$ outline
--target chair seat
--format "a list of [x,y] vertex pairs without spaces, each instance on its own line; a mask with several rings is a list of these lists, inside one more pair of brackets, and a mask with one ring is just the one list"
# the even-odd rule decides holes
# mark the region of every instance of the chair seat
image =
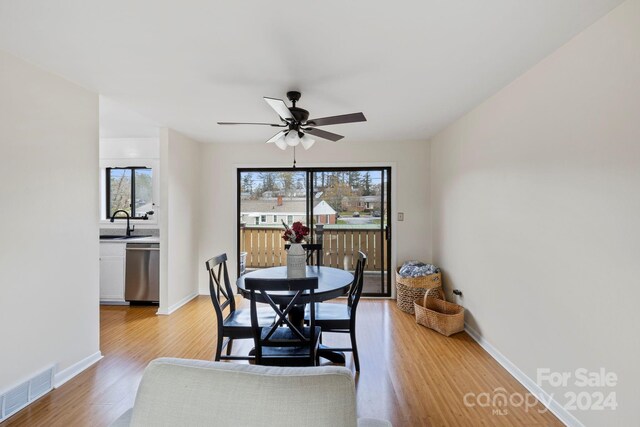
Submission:
[[[315,308],[315,312],[316,320],[349,320],[351,315],[351,308],[347,304],[335,303],[316,303]],[[307,307],[305,311],[305,320],[309,320],[310,312],[309,307]]]
[[[251,329],[251,315],[249,309],[238,309],[230,314],[224,321],[224,328],[246,328]],[[258,310],[258,322],[260,326],[268,326],[274,323],[276,315],[271,307],[260,307]]]
[[[261,364],[275,366],[312,366],[310,355],[312,348],[316,350],[319,346],[319,339],[321,332],[321,328],[315,327],[315,342],[312,347],[308,346],[301,346],[299,340],[296,341],[295,336],[288,327],[279,327],[277,331],[270,338],[275,345],[271,345],[263,344],[262,351]],[[301,332],[308,338],[311,331],[310,327],[304,327]],[[269,328],[262,328],[261,334],[264,338],[268,334]],[[291,345],[286,345],[288,341]]]
[[[288,327],[279,327],[269,339],[269,346],[276,347],[283,346],[287,346],[288,343],[292,343],[292,347],[300,346],[300,340],[298,336],[294,334],[292,330]],[[261,329],[261,339],[265,340],[270,330],[267,326]],[[307,338],[309,338],[311,333],[311,328],[305,327],[301,329],[302,334]],[[318,339],[321,333],[321,328],[316,326],[315,329],[315,338]],[[266,342],[264,345],[267,346]],[[265,353],[263,349],[263,354]],[[308,355],[308,350],[306,354]]]
[[298,347],[283,347],[262,347],[262,358],[277,358],[281,359],[298,358],[309,359],[309,354],[310,348],[297,346]]

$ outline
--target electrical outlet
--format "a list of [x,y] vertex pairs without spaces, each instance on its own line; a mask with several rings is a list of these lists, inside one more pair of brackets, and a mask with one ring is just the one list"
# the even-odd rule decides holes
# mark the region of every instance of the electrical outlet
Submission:
[[404,221],[404,213],[402,212],[398,212],[397,219],[398,217],[398,221]]

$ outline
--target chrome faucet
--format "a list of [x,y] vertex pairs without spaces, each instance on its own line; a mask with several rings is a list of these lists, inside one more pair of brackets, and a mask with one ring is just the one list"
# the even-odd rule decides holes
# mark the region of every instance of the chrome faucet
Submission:
[[129,213],[125,210],[116,210],[112,215],[110,219],[110,222],[114,222],[115,217],[118,213],[122,212],[126,214],[127,223],[126,234],[127,237],[131,236],[131,233],[134,231],[135,225],[134,225],[130,227],[130,217]]

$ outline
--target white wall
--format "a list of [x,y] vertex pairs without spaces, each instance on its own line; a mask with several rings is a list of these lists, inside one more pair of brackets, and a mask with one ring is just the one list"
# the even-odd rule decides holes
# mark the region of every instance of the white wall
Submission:
[[160,178],[160,197],[162,201],[159,207],[160,215],[161,261],[159,314],[170,314],[198,293],[198,250],[201,233],[200,224],[200,166],[201,144],[186,137],[170,129],[165,128],[160,130],[160,154],[162,174]]
[[99,357],[99,272],[97,171],[98,165],[98,99],[97,95],[0,51],[0,322],[2,326],[0,358],[0,393],[41,370],[55,364],[59,372],[88,357]]
[[[410,259],[431,260],[430,246],[429,163],[429,144],[424,142],[355,143],[346,140],[336,143],[319,141],[309,150],[297,149],[298,167],[313,166],[343,166],[392,165],[392,199],[394,214],[399,211],[406,213],[404,222],[393,222],[393,246],[397,248],[396,254],[392,252],[394,263]],[[204,260],[224,252],[228,253],[231,279],[235,279],[236,272],[237,230],[237,175],[237,167],[291,167],[293,159],[293,150],[282,151],[272,144],[258,143],[254,144],[208,144],[202,147],[202,184],[201,201],[202,237],[200,243],[200,293],[208,293],[208,280],[204,266]]]
[[[640,425],[638,398],[640,343],[638,332],[640,317],[640,128],[640,1],[632,0],[623,4],[473,111],[433,138],[431,151],[434,261],[444,268],[446,286],[463,290],[462,304],[468,309],[467,322],[527,375],[535,380],[537,368],[572,372],[579,367],[594,370],[602,367],[619,375],[618,387],[599,391],[616,391],[619,408],[614,411],[583,411],[573,412],[585,425]],[[572,379],[567,389],[544,386],[562,404],[566,403],[565,390],[594,392],[599,390],[572,386]]]
[[[99,152],[100,160],[158,160],[160,155],[159,138],[150,137],[148,138],[100,138]],[[142,166],[139,164],[130,164],[127,166]]]
[[[105,228],[114,228],[119,229],[125,227],[126,219],[117,219],[112,224],[106,217],[106,181],[105,168],[112,167],[146,166],[152,169],[153,177],[153,201],[158,207],[162,204],[160,198],[160,147],[159,138],[100,138],[99,147],[100,181],[99,185],[100,201],[100,227]],[[159,214],[154,207],[154,215],[150,216],[148,220],[131,220],[137,229],[150,228],[157,229]]]

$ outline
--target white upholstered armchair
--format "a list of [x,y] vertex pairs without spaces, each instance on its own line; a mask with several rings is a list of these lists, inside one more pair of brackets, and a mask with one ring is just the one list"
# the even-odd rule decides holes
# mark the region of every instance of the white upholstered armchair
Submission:
[[342,367],[282,368],[180,359],[162,358],[151,362],[145,370],[136,397],[134,407],[123,414],[111,427],[166,426],[223,426],[246,427],[252,426],[271,427],[305,426],[310,427],[391,427],[390,422],[371,419],[357,419],[355,387],[351,371]]

